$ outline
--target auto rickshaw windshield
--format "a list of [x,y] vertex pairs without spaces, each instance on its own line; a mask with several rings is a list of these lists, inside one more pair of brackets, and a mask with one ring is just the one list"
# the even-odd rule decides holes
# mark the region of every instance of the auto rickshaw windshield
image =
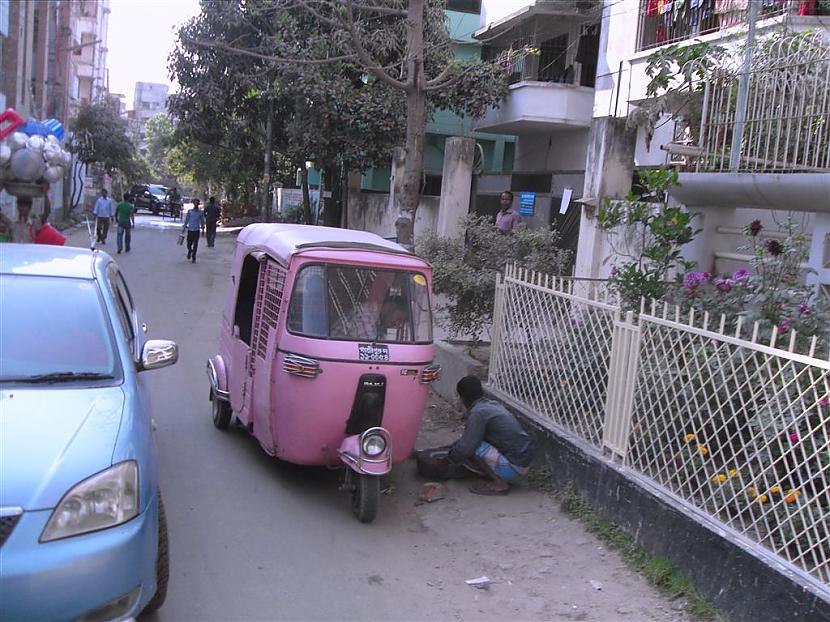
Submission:
[[341,340],[395,343],[430,343],[432,339],[432,326],[427,281],[424,275],[416,272],[387,270],[329,264],[306,265],[299,273],[294,286],[288,313],[288,330],[292,333],[310,337]]

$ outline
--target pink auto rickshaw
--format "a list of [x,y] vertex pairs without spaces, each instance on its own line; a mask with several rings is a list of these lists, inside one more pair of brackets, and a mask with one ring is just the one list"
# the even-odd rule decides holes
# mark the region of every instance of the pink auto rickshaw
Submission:
[[361,522],[371,522],[377,514],[380,495],[380,478],[411,454],[431,382],[437,379],[441,370],[433,362],[430,265],[397,244],[370,233],[323,227],[282,224],[255,224],[245,227],[238,236],[223,315],[218,354],[207,361],[214,426],[225,430],[234,416],[253,435],[268,454],[294,464],[344,467],[341,489],[351,493],[352,511]]

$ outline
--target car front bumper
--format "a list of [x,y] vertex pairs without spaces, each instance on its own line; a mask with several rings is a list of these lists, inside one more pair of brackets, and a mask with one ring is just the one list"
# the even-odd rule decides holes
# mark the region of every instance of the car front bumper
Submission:
[[25,512],[0,550],[0,610],[3,619],[19,621],[64,620],[73,621],[138,588],[139,593],[135,603],[118,618],[136,617],[152,597],[156,589],[155,567],[158,535],[158,501],[153,495],[150,505],[139,515],[125,524],[96,532],[45,543],[37,542],[52,511]]

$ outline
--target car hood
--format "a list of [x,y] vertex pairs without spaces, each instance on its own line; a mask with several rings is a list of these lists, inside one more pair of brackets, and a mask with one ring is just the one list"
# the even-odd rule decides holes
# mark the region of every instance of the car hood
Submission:
[[0,390],[0,506],[22,507],[26,511],[54,508],[63,495],[78,482],[110,466],[124,407],[124,395],[120,387],[90,388],[25,388]]

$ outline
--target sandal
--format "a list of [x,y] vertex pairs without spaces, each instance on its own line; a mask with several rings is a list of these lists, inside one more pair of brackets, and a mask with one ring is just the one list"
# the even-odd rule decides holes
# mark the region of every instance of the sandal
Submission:
[[469,488],[470,492],[481,495],[494,496],[503,496],[509,494],[509,488],[505,489],[495,489],[491,483],[475,484]]

